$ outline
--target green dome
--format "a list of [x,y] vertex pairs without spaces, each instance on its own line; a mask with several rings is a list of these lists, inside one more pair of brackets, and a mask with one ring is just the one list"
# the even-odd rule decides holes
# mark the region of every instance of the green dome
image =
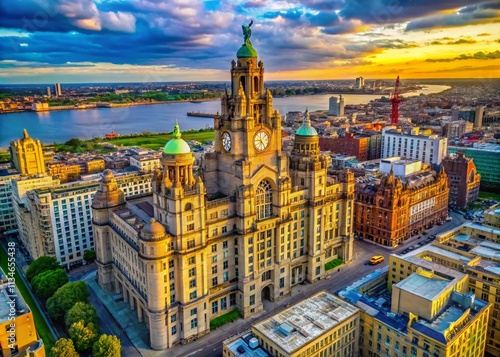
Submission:
[[318,134],[316,130],[311,124],[308,111],[307,108],[304,116],[304,120],[302,126],[297,130],[295,135],[302,136],[317,136]]
[[243,44],[237,52],[237,57],[240,58],[258,57],[258,53],[257,52],[251,45],[247,44]]
[[318,134],[315,128],[311,126],[305,126],[303,125],[297,130],[296,135],[303,136],[317,136]]
[[187,142],[181,139],[181,134],[179,126],[177,122],[175,123],[173,134],[173,138],[167,142],[163,150],[165,154],[173,155],[180,154],[186,154],[192,152]]

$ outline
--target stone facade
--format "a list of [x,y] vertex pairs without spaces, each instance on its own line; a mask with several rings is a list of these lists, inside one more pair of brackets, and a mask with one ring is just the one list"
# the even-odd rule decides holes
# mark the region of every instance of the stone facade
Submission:
[[253,50],[237,52],[241,55],[231,66],[231,88],[221,99],[221,114],[214,118],[215,138],[213,152],[205,154],[198,173],[193,172],[194,155],[182,139],[176,125],[174,138],[166,144],[161,161],[163,166],[153,177],[153,196],[147,200],[126,202],[113,177],[105,176],[93,204],[93,216],[99,283],[105,290],[120,293],[150,330],[151,347],[160,351],[178,343],[187,343],[210,332],[210,320],[237,308],[245,319],[263,310],[263,300],[277,300],[291,293],[291,287],[304,281],[312,282],[326,277],[325,263],[338,257],[348,264],[353,258],[354,175],[346,170],[335,177],[327,177],[329,157],[320,153],[317,134],[306,116],[303,126],[298,130],[291,158],[281,151],[281,115],[273,108],[271,92],[264,90],[264,66]]
[[442,164],[448,176],[449,186],[449,203],[454,204],[460,207],[465,207],[477,200],[479,193],[481,175],[477,173],[476,167],[472,159],[466,157],[463,152],[459,151],[455,157],[448,156],[443,160]]

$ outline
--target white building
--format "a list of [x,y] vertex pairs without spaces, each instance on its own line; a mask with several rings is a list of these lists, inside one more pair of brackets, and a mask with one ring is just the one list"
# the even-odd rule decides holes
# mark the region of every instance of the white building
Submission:
[[343,116],[344,114],[344,108],[345,106],[344,99],[341,94],[338,98],[334,96],[330,97],[329,102],[329,113],[330,115]]
[[382,148],[381,157],[385,158],[397,156],[408,159],[419,160],[427,164],[440,164],[443,159],[447,154],[447,138],[441,138],[437,135],[433,135],[428,131],[420,131],[420,128],[415,127],[405,133],[399,129],[397,130],[393,127],[388,127],[383,129],[382,138]]
[[422,162],[418,160],[414,160],[402,159],[399,157],[390,157],[392,158],[380,159],[379,173],[389,174],[391,170],[396,177],[405,177],[411,174],[421,171],[422,167]]
[[11,198],[12,192],[12,181],[19,179],[21,176],[17,170],[13,169],[0,169],[0,232],[8,233],[16,229],[17,227],[15,215]]
[[130,158],[130,165],[138,168],[142,171],[149,172],[153,171],[158,168],[160,168],[160,155],[147,154],[145,155],[135,155],[131,157]]
[[[95,192],[99,189],[100,174],[89,175],[83,180],[71,183],[35,189],[27,193],[24,221],[29,230],[28,236],[22,241],[33,259],[43,255],[54,256],[60,263],[69,267],[83,262],[83,251],[94,248],[94,239],[92,225],[91,203]],[[123,191],[126,197],[151,195],[151,187],[152,173],[127,172],[115,175],[118,185]]]

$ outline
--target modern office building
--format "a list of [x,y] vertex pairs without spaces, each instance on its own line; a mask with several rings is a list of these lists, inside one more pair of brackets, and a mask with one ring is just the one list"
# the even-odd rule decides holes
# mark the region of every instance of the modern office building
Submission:
[[429,165],[422,166],[421,161],[411,160],[405,160],[398,157],[394,158],[381,159],[380,170],[382,174],[380,180],[356,183],[355,192],[355,203],[354,230],[359,237],[370,240],[382,245],[394,247],[416,234],[421,232],[446,218],[448,214],[448,186],[447,177],[443,169],[438,173],[430,169]]
[[365,85],[364,77],[360,76],[362,77],[357,77],[355,81],[355,87],[359,89],[363,88]]
[[418,262],[423,265],[413,270],[403,271],[398,275],[398,271],[403,269],[391,258],[389,265],[374,272],[343,290],[338,294],[361,310],[360,323],[360,348],[358,356],[409,356],[420,357],[443,356],[484,356],[487,326],[491,304],[476,298],[474,294],[467,291],[467,275],[454,270],[422,259]]
[[47,97],[51,97],[51,87],[49,86],[47,87],[46,88],[46,93]]
[[24,356],[31,357],[46,357],[43,341],[38,335],[31,309],[25,302],[13,281],[9,279],[5,273],[0,268],[0,355],[3,357]]
[[481,189],[494,192],[500,192],[499,184],[500,180],[500,145],[487,143],[474,143],[472,147],[448,147],[448,153],[457,155],[460,150],[466,157],[472,159],[477,169],[477,171],[481,176]]
[[385,127],[382,133],[382,148],[381,157],[384,158],[398,156],[410,159],[419,160],[427,164],[441,164],[442,159],[447,155],[447,138],[442,138],[437,135],[433,135],[429,129],[425,130],[415,127],[407,130],[397,129],[393,127]]
[[392,255],[390,263],[392,278],[397,280],[414,271],[419,267],[430,264],[437,264],[448,269],[453,269],[468,275],[467,289],[478,297],[492,305],[488,322],[488,330],[486,334],[486,356],[500,356],[500,304],[498,303],[500,290],[500,263],[497,258],[500,254],[500,245],[488,239],[496,239],[500,234],[500,230],[471,223],[467,223],[450,231],[438,235],[435,243],[416,249],[405,255]]
[[0,169],[0,233],[9,233],[14,232],[17,228],[16,218],[11,197],[12,195],[12,181],[19,179],[21,176],[19,172],[15,169],[9,168],[4,169]]
[[359,309],[332,294],[325,291],[322,291],[268,318],[254,324],[251,330],[235,336],[223,342],[223,357],[238,357],[255,356],[270,357],[339,356],[358,356],[359,346],[359,337],[360,313]]
[[449,195],[449,204],[453,204],[463,208],[476,201],[478,197],[481,179],[481,175],[477,173],[476,167],[472,159],[466,157],[462,151],[458,151],[457,155],[449,155],[443,159],[442,164],[448,177]]
[[62,96],[62,92],[60,83],[55,83],[54,88],[54,92],[56,97]]
[[290,294],[292,286],[325,278],[325,263],[339,257],[348,264],[352,259],[353,238],[352,225],[354,205],[354,175],[347,170],[335,177],[326,176],[331,158],[320,153],[318,133],[311,125],[307,112],[300,128],[296,131],[294,146],[289,158],[282,150],[281,115],[273,108],[271,92],[264,89],[264,63],[257,58],[257,52],[247,40],[239,50],[231,65],[231,89],[222,96],[220,116],[214,117],[215,139],[213,152],[205,153],[197,176],[193,171],[194,156],[189,146],[181,137],[179,126],[175,126],[172,139],[166,143],[162,155],[162,168],[153,178],[153,197],[126,201],[111,172],[106,172],[92,203],[99,284],[106,291],[121,294],[149,329],[151,347],[159,351],[178,343],[187,343],[209,332],[211,319],[236,309],[245,319],[263,310],[263,300],[273,301]]
[[485,107],[483,106],[477,106],[475,110],[474,122],[473,127],[479,129],[482,127],[484,114],[485,114]]
[[[21,234],[21,241],[33,259],[43,256],[53,256],[63,265],[69,269],[73,266],[83,264],[83,255],[85,250],[94,249],[94,236],[92,226],[92,217],[91,204],[93,196],[98,189],[101,175],[97,174],[76,182],[68,184],[56,184],[27,191],[21,225],[28,228],[28,234]],[[126,197],[138,197],[151,195],[152,189],[151,182],[153,173],[126,172],[115,175],[118,186],[124,193]]]
[[337,97],[333,96],[329,98],[329,110],[328,114],[338,116],[342,116],[344,115],[344,111],[345,105],[344,99],[341,94],[339,97]]

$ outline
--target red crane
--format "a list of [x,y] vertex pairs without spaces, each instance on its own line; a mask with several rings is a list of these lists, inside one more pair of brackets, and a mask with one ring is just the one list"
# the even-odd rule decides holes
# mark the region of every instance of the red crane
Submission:
[[396,81],[395,84],[394,92],[390,94],[389,101],[390,101],[392,105],[391,120],[391,125],[396,125],[398,124],[399,112],[399,103],[403,101],[403,100],[399,98],[400,83],[399,76],[398,76]]

